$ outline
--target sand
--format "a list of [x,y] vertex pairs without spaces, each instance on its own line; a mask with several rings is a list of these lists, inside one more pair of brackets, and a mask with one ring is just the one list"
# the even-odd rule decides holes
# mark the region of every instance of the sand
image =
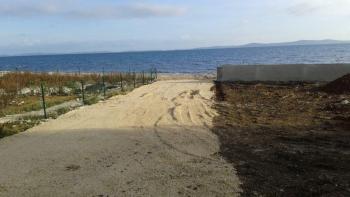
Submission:
[[55,120],[51,120],[23,133],[0,140],[0,196],[237,196],[239,191],[239,181],[235,173],[235,169],[218,155],[219,147],[218,139],[210,130],[212,119],[217,113],[211,108],[213,92],[209,90],[213,84],[196,80],[182,80],[159,81],[137,89],[127,95],[114,97],[104,102],[91,106],[87,106],[68,113]]

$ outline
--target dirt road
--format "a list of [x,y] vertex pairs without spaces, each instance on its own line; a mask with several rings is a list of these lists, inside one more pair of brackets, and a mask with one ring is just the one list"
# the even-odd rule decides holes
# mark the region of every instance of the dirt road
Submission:
[[217,155],[219,148],[217,137],[208,130],[215,112],[211,109],[213,92],[209,91],[213,84],[194,80],[178,80],[176,81],[161,81],[135,90],[127,95],[115,97],[107,101],[92,106],[84,107],[66,114],[56,120],[52,120],[23,133],[0,140],[0,196],[236,196],[239,191],[239,181],[232,166]]

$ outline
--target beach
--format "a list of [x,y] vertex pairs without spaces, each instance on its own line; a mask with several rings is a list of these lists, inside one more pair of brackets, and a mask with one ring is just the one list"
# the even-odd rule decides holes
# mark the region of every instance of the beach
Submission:
[[0,141],[0,157],[5,159],[0,159],[0,196],[237,196],[240,191],[240,184],[233,166],[219,156],[219,142],[216,135],[211,132],[212,120],[217,113],[212,107],[214,94],[212,90],[213,84],[210,80],[189,79],[185,77],[175,80],[168,77],[159,77],[163,79],[152,84],[143,86],[125,95],[119,95],[91,106],[85,106],[67,113],[54,120],[50,120],[23,133],[5,138]]

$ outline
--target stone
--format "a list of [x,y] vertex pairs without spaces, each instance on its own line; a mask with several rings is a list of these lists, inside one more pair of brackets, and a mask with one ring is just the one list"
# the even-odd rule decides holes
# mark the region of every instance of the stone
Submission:
[[350,104],[350,101],[348,100],[345,100],[341,101],[342,106],[343,105],[347,105]]
[[30,88],[24,88],[20,90],[19,93],[19,94],[24,95],[28,95],[32,93],[30,92],[32,92]]
[[68,95],[69,94],[72,92],[72,89],[67,87],[63,87],[62,90],[63,93]]

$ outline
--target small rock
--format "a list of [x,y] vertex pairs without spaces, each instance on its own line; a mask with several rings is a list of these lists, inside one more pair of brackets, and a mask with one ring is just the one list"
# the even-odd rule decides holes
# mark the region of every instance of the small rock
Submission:
[[31,93],[31,89],[29,88],[24,88],[20,90],[19,93],[19,94],[24,95],[29,95]]
[[67,95],[71,93],[72,91],[72,89],[67,87],[63,87],[62,90],[63,93]]
[[350,101],[348,100],[344,100],[340,103],[343,105],[347,105],[350,104]]
[[66,166],[66,170],[69,171],[75,171],[80,169],[81,167],[78,165],[73,165],[75,164]]

